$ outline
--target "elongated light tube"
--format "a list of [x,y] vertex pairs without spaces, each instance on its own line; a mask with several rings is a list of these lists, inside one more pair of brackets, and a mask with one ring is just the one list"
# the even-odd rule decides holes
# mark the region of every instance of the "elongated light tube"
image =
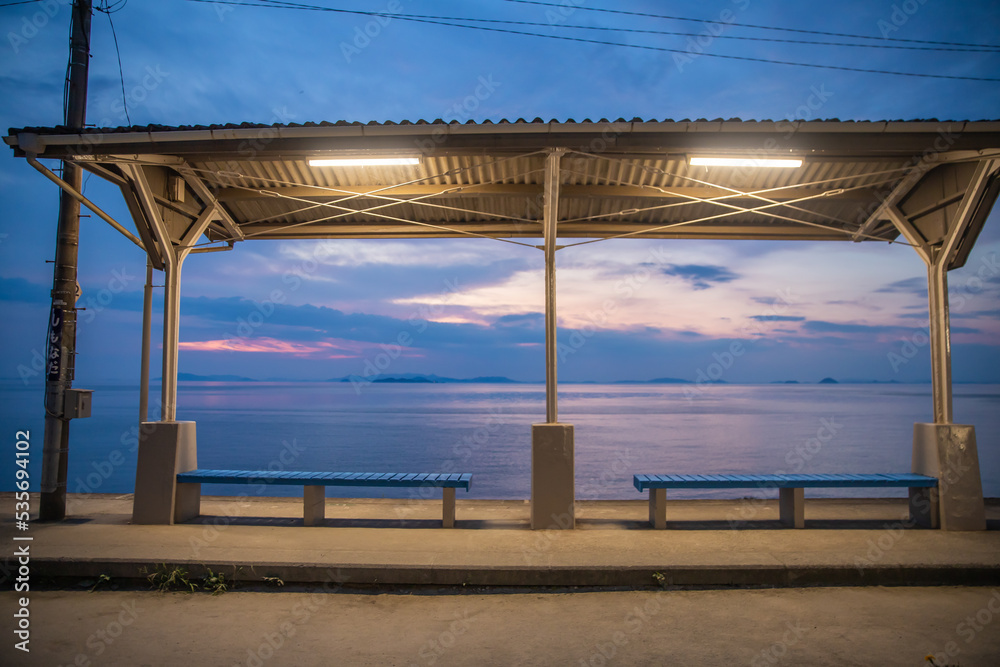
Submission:
[[368,157],[352,157],[350,158],[332,158],[310,159],[308,161],[309,166],[316,167],[345,167],[368,166],[408,166],[420,164],[420,159],[415,157],[390,157],[386,158]]
[[803,159],[784,159],[741,157],[721,157],[691,156],[688,163],[693,166],[751,167],[770,168],[795,168],[802,167]]

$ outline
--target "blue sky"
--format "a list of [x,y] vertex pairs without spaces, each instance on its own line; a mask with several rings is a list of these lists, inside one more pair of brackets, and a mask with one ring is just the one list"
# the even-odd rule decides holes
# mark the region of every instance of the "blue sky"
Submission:
[[[450,120],[646,118],[841,119],[997,119],[1000,89],[995,83],[882,75],[712,58],[699,52],[872,69],[991,78],[1000,74],[1000,54],[904,51],[725,40],[710,35],[820,39],[816,34],[769,32],[730,25],[740,23],[942,42],[995,43],[1000,7],[994,2],[905,2],[783,3],[748,0],[670,4],[671,15],[705,19],[703,24],[587,12],[594,6],[664,14],[664,2],[566,3],[560,8],[490,0],[475,2],[393,1],[318,3],[341,8],[538,22],[543,26],[514,29],[687,50],[686,55],[479,31],[351,15],[165,0],[131,1],[114,14],[130,123],[170,125],[251,122]],[[610,380],[676,377],[694,380],[717,364],[726,382],[816,381],[822,378],[928,381],[925,268],[913,249],[883,244],[618,240],[562,251],[559,257],[560,377],[565,380]],[[503,375],[524,381],[543,378],[542,253],[489,240],[246,242],[230,253],[193,256],[184,266],[181,372],[309,379],[361,374],[377,363],[391,373],[423,372],[456,377]],[[40,353],[43,347],[57,208],[56,188],[6,149],[0,153],[0,313],[0,377],[41,386]],[[80,256],[81,312],[77,385],[138,379],[143,258],[138,250],[97,218],[83,218]],[[69,14],[65,1],[0,8],[0,116],[5,127],[60,124]],[[956,381],[1000,382],[1000,213],[992,214],[966,267],[952,273],[954,372]],[[88,123],[127,125],[111,26],[105,14],[94,15]],[[119,219],[129,218],[117,190],[91,177],[85,192]],[[693,32],[701,38],[625,33],[565,31],[565,24]]]

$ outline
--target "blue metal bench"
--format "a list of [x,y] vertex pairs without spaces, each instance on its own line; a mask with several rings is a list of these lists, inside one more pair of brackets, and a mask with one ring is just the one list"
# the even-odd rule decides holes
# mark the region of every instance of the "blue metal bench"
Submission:
[[[395,488],[408,487],[438,487],[443,489],[443,527],[453,528],[455,519],[455,490],[459,488],[470,489],[472,473],[356,473],[221,470],[197,469],[177,474],[178,495],[195,498],[195,511],[200,500],[200,485],[204,483],[303,485],[304,525],[310,526],[321,525],[325,519],[325,486],[358,486]],[[183,488],[182,485],[198,485]]]
[[[649,515],[651,524],[657,529],[665,529],[666,517],[666,489],[715,489],[746,488],[779,489],[779,509],[781,522],[787,526],[798,528],[804,527],[804,488],[906,487],[911,489],[911,498],[915,489],[930,489],[938,486],[937,478],[911,473],[901,474],[818,474],[814,475],[798,474],[734,475],[634,475],[633,484],[640,492],[649,489]],[[930,503],[936,501],[936,494],[928,494]]]

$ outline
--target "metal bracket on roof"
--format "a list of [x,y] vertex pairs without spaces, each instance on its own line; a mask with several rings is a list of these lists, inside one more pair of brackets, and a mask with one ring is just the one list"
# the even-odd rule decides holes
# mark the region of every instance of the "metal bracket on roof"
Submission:
[[919,163],[911,169],[895,187],[892,191],[858,228],[851,237],[852,242],[860,242],[869,236],[871,231],[879,221],[888,215],[887,209],[894,207],[905,195],[911,191],[929,170],[928,166],[923,163]]
[[891,222],[915,249],[924,261],[928,264],[932,263],[932,256],[933,250],[927,241],[920,233],[908,218],[894,205],[884,204],[881,208],[884,215],[888,216]]
[[132,186],[130,192],[134,197],[138,209],[148,224],[152,239],[159,251],[159,255],[162,260],[163,270],[172,270],[177,263],[172,241],[158,209],[154,196],[142,167],[138,165],[123,165],[122,170],[131,176]]
[[[950,230],[943,252],[947,271],[963,266],[1000,190],[996,172],[1000,160],[984,160],[979,163],[960,203],[955,218],[956,222],[954,229]],[[971,236],[971,242],[966,242]]]
[[176,167],[177,171],[188,185],[207,206],[214,206],[216,211],[218,220],[230,235],[231,239],[235,241],[244,240],[245,236],[242,230],[222,204],[218,200],[214,193],[190,167]]
[[34,155],[28,154],[27,159],[28,163],[56,184],[64,191],[95,213],[136,245],[145,251],[146,249],[142,241],[94,203],[46,167],[38,162]]

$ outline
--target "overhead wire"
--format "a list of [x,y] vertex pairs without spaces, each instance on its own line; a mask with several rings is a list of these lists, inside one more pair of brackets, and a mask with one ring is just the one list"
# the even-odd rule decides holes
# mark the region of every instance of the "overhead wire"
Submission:
[[[1000,45],[990,45],[953,42],[882,37],[814,30],[789,28],[736,22],[726,22],[727,25],[757,29],[850,38],[857,39],[891,41],[926,44],[953,46],[963,46],[1000,48]],[[699,18],[685,17],[591,7],[573,5],[577,10],[671,20],[702,23],[713,23],[713,21]],[[500,0],[505,2],[541,6],[554,7],[564,9],[566,5],[536,0]],[[271,0],[260,0],[265,3]]]
[[[615,42],[562,35],[552,35],[485,26],[465,25],[447,20],[434,20],[374,11],[350,10],[274,0],[262,0],[258,2],[249,2],[234,0],[185,0],[189,2],[281,9],[292,9],[372,16],[382,16],[403,21],[483,31],[593,44],[605,46],[612,46],[678,54],[689,57],[693,54],[686,50],[663,47]],[[700,56],[740,61],[862,73],[937,79],[994,82],[1000,82],[1000,78],[920,73],[809,63],[745,56],[701,52]]]
[[[606,26],[591,26],[562,23],[555,27],[552,23],[469,17],[455,17],[417,14],[408,14],[361,10],[358,13],[381,17],[392,18],[438,20],[539,27],[554,27],[568,29],[658,35],[662,36],[703,37],[704,33],[683,32]],[[877,49],[888,49],[945,52],[1000,53],[1000,45],[973,45],[957,44],[948,47],[940,46],[914,46],[899,44],[862,44],[808,40],[781,39],[779,38],[713,34],[712,39],[725,39],[796,44],[814,46],[832,46]],[[256,0],[257,3],[301,9],[314,9],[320,11],[320,6],[310,6],[285,0]],[[325,8],[330,11],[342,11],[330,8]],[[727,22],[726,25],[740,25]],[[901,42],[909,40],[889,40]]]
[[123,104],[123,109],[129,126],[132,126],[128,110],[125,88],[122,63],[119,46],[113,20],[111,15],[124,8],[128,0],[119,0],[114,3],[110,3],[106,0],[102,6],[94,7],[95,11],[105,13],[108,17],[111,28],[115,46],[119,69]]

